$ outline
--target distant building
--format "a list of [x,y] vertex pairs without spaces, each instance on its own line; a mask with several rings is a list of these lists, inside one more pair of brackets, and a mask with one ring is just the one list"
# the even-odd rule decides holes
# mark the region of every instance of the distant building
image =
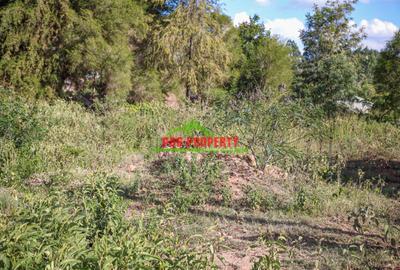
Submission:
[[355,113],[360,113],[365,114],[369,113],[372,108],[374,104],[373,103],[366,100],[365,99],[358,96],[355,96],[351,99],[353,100],[342,101],[338,101],[338,104],[342,105],[348,110]]

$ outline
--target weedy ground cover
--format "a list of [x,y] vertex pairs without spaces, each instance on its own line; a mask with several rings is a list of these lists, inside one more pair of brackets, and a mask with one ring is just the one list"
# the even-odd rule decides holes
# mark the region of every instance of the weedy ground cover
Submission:
[[[333,144],[334,164],[330,164],[327,156],[329,139],[327,135],[328,125],[317,111],[301,104],[272,101],[267,104],[222,104],[212,107],[193,106],[171,109],[160,103],[118,106],[104,104],[92,112],[75,103],[57,100],[52,103],[29,104],[14,98],[2,98],[0,114],[0,264],[5,269],[149,269],[203,269],[239,265],[248,261],[255,269],[304,268],[335,269],[340,268],[361,269],[394,266],[398,263],[399,203],[396,168],[400,154],[400,130],[396,126],[354,116],[343,115],[337,118]],[[194,118],[218,135],[240,137],[239,144],[248,147],[249,153],[243,156],[226,156],[176,153],[161,157],[151,151],[166,132]],[[248,161],[249,156],[254,157],[255,165]],[[141,158],[128,159],[134,154]]]

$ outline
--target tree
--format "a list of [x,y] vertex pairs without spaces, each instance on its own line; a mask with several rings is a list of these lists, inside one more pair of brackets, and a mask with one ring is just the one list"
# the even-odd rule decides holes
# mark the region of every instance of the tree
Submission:
[[340,108],[339,101],[347,100],[352,98],[359,88],[356,65],[353,58],[353,51],[359,48],[363,36],[362,32],[356,30],[352,24],[349,15],[353,10],[353,5],[358,1],[354,0],[335,1],[328,0],[324,7],[314,6],[313,14],[307,14],[306,19],[306,28],[302,31],[300,36],[304,45],[304,57],[301,66],[300,82],[296,86],[298,87],[296,91],[300,96],[309,98],[316,104],[322,107],[327,115],[330,123],[328,159],[331,167],[333,162],[332,153],[336,115]]
[[395,120],[400,119],[400,31],[398,31],[392,40],[388,42],[385,49],[381,52],[375,72],[375,84],[379,97],[377,101],[377,107],[382,112],[382,116],[388,116]]
[[21,92],[30,95],[53,94],[51,93],[43,93],[47,86],[52,87],[56,86],[59,82],[57,76],[59,69],[58,60],[64,57],[59,49],[62,45],[62,33],[68,30],[72,26],[72,22],[75,18],[75,14],[69,6],[69,1],[65,0],[50,0],[48,1],[19,1],[11,2],[0,9],[0,83],[4,86],[12,87]]
[[[138,43],[145,38],[147,31],[147,19],[145,15],[143,7],[130,0],[106,0],[102,1],[90,0],[78,0],[74,2],[74,9],[78,14],[78,18],[75,22],[74,28],[74,32],[70,32],[65,36],[66,58],[62,65],[65,69],[61,76],[63,80],[69,79],[81,88],[94,88],[101,98],[112,91],[121,90],[130,90],[132,86],[131,84],[132,69],[134,69],[134,59]],[[84,81],[83,86],[80,82]]]
[[322,105],[330,118],[333,118],[339,108],[338,101],[342,100],[346,100],[354,96],[359,86],[357,82],[356,70],[356,66],[353,59],[353,51],[360,47],[360,42],[364,36],[361,31],[356,31],[354,26],[350,23],[351,19],[348,15],[354,10],[353,6],[357,0],[335,1],[328,0],[326,6],[320,7],[315,4],[313,14],[307,14],[306,19],[306,28],[301,33],[301,38],[304,44],[304,57],[301,67],[301,83],[296,87],[300,87],[297,92],[302,93],[299,95],[309,97],[316,104]]
[[294,97],[298,97],[297,98],[301,97],[301,93],[298,92],[299,88],[300,90],[299,84],[301,84],[300,73],[301,75],[301,65],[303,60],[303,56],[298,46],[294,40],[289,40],[286,42],[286,46],[290,48],[291,50],[290,54],[293,60],[293,79],[292,83],[291,88],[293,91]]
[[85,1],[81,0],[27,0],[11,2],[0,9],[0,85],[11,87],[29,96],[37,96],[62,94],[62,89],[66,81],[74,85],[74,91],[80,91],[86,88],[93,88],[101,97],[111,90],[130,88],[130,84],[135,42],[144,37],[146,26],[146,20],[143,7],[134,1],[126,0]]
[[291,48],[283,44],[275,37],[271,37],[270,32],[266,30],[264,24],[260,22],[260,18],[257,15],[250,19],[250,23],[244,23],[239,26],[239,36],[243,55],[241,59],[237,64],[240,71],[240,75],[237,88],[239,96],[251,96],[256,97],[265,96],[267,97],[275,94],[280,87],[285,88],[290,85],[293,75],[292,70],[293,60],[291,56]]
[[366,99],[372,100],[376,94],[374,83],[374,74],[379,56],[379,52],[375,50],[367,48],[362,48],[354,51],[354,57],[357,70],[356,74],[358,78],[358,82],[360,86],[357,95],[362,97]]
[[300,62],[302,58],[302,55],[299,48],[297,44],[294,40],[289,39],[288,41],[287,39],[286,46],[289,47],[291,50],[290,55],[292,56],[296,63]]
[[205,90],[217,84],[223,83],[226,78],[226,72],[230,59],[230,55],[225,46],[220,25],[214,14],[219,12],[217,2],[212,0],[182,0],[180,1],[165,1],[163,8],[168,7],[161,14],[160,21],[153,33],[151,42],[148,65],[157,67],[160,71],[166,71],[169,77],[179,78],[185,89],[185,94],[188,99],[198,94],[202,95]]

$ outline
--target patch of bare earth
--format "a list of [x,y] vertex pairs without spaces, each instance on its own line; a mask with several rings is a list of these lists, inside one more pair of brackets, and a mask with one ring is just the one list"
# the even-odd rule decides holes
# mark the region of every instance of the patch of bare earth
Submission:
[[[282,269],[331,269],[326,265],[340,257],[343,250],[362,244],[372,250],[379,251],[391,249],[378,234],[372,232],[363,234],[357,233],[346,219],[307,219],[282,217],[275,213],[251,211],[244,208],[240,209],[223,207],[217,203],[190,208],[190,214],[196,221],[192,224],[180,225],[179,234],[190,236],[195,231],[213,242],[217,241],[219,243],[216,248],[216,263],[219,269],[232,270],[242,269],[240,270],[252,269],[253,264],[262,256],[268,254],[272,247],[278,247],[278,256],[282,263]],[[255,167],[252,158],[248,156],[235,156],[221,155],[217,158],[223,163],[222,177],[226,179],[234,201],[242,201],[246,195],[245,191],[247,186],[255,184],[280,197],[287,197],[289,193],[284,181],[296,181],[293,177],[278,167],[270,165],[261,170]],[[154,171],[167,159],[177,154],[160,154],[157,160],[147,165],[143,163],[141,158],[128,158],[126,163],[121,164],[120,169],[127,173],[140,172],[141,177],[145,178],[153,174],[157,181],[162,181]],[[126,215],[140,214],[151,205],[144,205],[143,200],[133,200]],[[204,156],[197,154],[186,154],[185,159],[199,162]],[[147,192],[152,189],[153,182],[143,184],[142,191]],[[157,192],[160,192],[160,197],[165,196],[166,192],[154,191],[153,195],[158,196]],[[393,266],[394,262],[387,262],[387,266]],[[280,248],[278,243],[284,244],[285,248]],[[207,226],[214,228],[210,231]],[[181,222],[179,217],[177,223]]]
[[238,156],[232,156],[226,155],[219,158],[223,161],[225,169],[222,173],[228,177],[228,184],[233,195],[232,199],[238,201],[244,199],[246,188],[250,185],[256,185],[266,188],[275,194],[284,195],[285,192],[279,182],[284,180],[289,176],[281,169],[272,165],[268,165],[262,170],[256,168],[253,159],[250,155]]
[[175,109],[179,109],[180,106],[179,101],[176,95],[170,92],[166,94],[165,99],[165,104],[170,108]]

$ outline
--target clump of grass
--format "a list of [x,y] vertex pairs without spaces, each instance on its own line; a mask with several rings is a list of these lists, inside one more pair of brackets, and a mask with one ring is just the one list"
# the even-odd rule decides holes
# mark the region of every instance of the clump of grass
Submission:
[[276,196],[273,194],[267,192],[263,189],[260,187],[252,185],[249,185],[245,190],[245,205],[250,208],[254,210],[258,210],[265,211],[269,210],[273,208],[277,208],[279,207],[279,203]]
[[305,187],[300,187],[296,192],[294,195],[293,201],[289,208],[290,210],[299,212],[304,213],[308,215],[316,215],[321,212],[321,198],[316,193],[306,189]]
[[212,155],[207,156],[198,160],[188,160],[184,157],[178,155],[165,161],[162,166],[161,171],[169,180],[169,182],[165,183],[165,187],[169,188],[173,187],[172,196],[170,199],[173,207],[179,212],[186,212],[190,206],[201,205],[216,199],[214,198],[222,192],[224,186],[216,181],[222,181],[221,174],[221,163]]
[[39,170],[43,167],[43,161],[38,152],[37,145],[43,139],[46,134],[46,128],[40,120],[37,106],[25,104],[23,100],[6,98],[0,99],[0,184],[7,186],[15,185]]
[[12,196],[12,194],[9,190],[2,188],[0,188],[0,217],[1,215],[4,219],[5,218],[9,215],[11,215],[14,210],[18,207],[18,203],[14,196]]

